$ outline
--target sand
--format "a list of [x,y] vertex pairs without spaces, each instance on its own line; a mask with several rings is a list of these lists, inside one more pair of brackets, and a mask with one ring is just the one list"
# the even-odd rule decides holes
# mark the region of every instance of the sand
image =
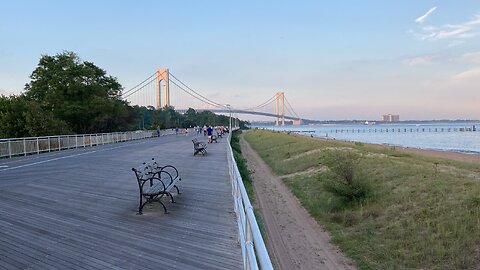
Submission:
[[292,194],[279,177],[274,174],[269,167],[258,155],[242,137],[240,142],[243,155],[246,159],[253,180],[256,203],[255,207],[260,209],[265,226],[266,236],[266,244],[275,269],[291,270],[296,269],[356,269],[352,262],[344,256],[338,248],[330,243],[330,236],[303,207],[297,198]]

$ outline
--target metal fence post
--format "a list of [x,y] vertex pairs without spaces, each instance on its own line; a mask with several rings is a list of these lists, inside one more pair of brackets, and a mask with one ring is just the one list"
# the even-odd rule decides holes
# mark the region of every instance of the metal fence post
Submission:
[[47,137],[48,141],[48,152],[51,152],[51,141],[50,143],[51,137],[49,137],[51,136]]
[[11,140],[8,140],[8,147],[9,157],[11,158],[12,157],[11,144]]
[[41,153],[40,152],[39,145],[39,140],[38,136],[36,140],[37,146],[37,154]]
[[24,151],[24,156],[26,156],[27,155],[26,150],[26,141],[24,137],[23,141]]
[[58,138],[58,149],[60,152],[61,148],[61,143],[60,136],[56,137]]

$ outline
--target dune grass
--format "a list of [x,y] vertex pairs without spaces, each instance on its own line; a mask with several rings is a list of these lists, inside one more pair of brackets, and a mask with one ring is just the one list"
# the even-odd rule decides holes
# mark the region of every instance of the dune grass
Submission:
[[[311,138],[253,129],[245,134],[245,138],[251,145],[282,179],[316,220],[331,233],[333,242],[339,246],[347,256],[352,258],[360,269],[480,269],[480,165],[437,158],[433,158],[401,152],[389,147],[380,148],[362,144],[320,140]],[[373,191],[370,199],[354,204],[346,204],[339,198],[325,190],[324,183],[333,176],[329,170],[311,170],[313,173],[304,173],[307,169],[324,168],[330,155],[337,151],[350,151],[362,155],[359,167],[370,182]]]
[[244,186],[250,201],[254,208],[254,213],[260,230],[263,235],[265,235],[265,228],[264,224],[263,219],[259,210],[256,206],[256,202],[255,197],[253,184],[247,164],[247,162],[242,155],[241,147],[239,141],[239,137],[242,133],[242,130],[238,130],[233,132],[230,144],[232,148],[235,161],[239,170],[240,175],[241,175]]

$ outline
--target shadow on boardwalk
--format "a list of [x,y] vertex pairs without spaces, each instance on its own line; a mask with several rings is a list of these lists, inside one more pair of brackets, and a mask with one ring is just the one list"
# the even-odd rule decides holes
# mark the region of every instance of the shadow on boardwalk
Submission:
[[[192,136],[167,136],[159,138],[87,149],[72,150],[0,161],[0,268],[13,269],[236,269],[242,268],[241,251],[237,241],[238,234],[233,205],[226,156],[226,139],[210,145],[206,156],[193,156]],[[131,169],[154,157],[162,164],[171,164],[178,168],[183,180],[179,185],[182,194],[176,196],[177,204],[171,204],[167,198],[163,198],[171,214],[164,215],[160,204],[145,206],[143,216],[136,215],[138,204],[138,187]]]

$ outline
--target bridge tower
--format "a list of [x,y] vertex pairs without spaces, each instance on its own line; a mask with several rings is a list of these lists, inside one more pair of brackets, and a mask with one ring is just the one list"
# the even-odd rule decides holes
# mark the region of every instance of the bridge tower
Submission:
[[[275,100],[276,100],[275,114],[277,115],[275,125],[278,126],[279,126],[279,121],[281,120],[282,122],[281,126],[285,126],[285,120],[284,116],[285,112],[285,99],[284,92],[278,92],[277,91]],[[280,110],[279,103],[281,103],[281,117],[279,112]]]
[[156,83],[156,108],[157,110],[161,108],[162,107],[161,102],[161,81],[165,81],[165,88],[164,92],[165,94],[165,98],[164,103],[165,101],[165,106],[170,106],[169,91],[169,69],[167,68],[159,68],[156,73],[156,78],[157,76]]

